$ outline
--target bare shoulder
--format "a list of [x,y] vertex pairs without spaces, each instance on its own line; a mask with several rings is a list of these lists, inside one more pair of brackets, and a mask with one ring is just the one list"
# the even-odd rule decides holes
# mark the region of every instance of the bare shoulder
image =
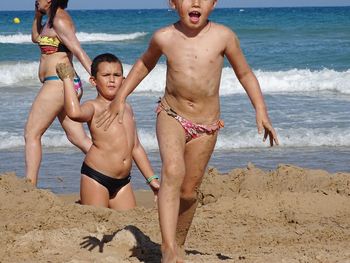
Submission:
[[153,40],[157,42],[161,43],[168,40],[171,35],[173,34],[174,30],[174,29],[173,25],[170,25],[159,29],[154,32],[153,36]]
[[212,33],[211,33],[213,38],[220,39],[221,43],[224,45],[225,49],[229,48],[232,50],[238,50],[240,45],[239,40],[235,32],[230,28],[224,25],[215,23],[212,23],[211,28],[212,26]]
[[94,109],[94,111],[97,107],[98,109],[98,101],[97,103],[96,99],[92,100],[88,100],[82,103],[81,106],[84,107],[90,107]]
[[237,37],[234,31],[230,28],[222,24],[214,23],[216,22],[211,22],[211,27],[214,33],[215,32],[216,34],[220,34],[222,38],[223,37],[232,38],[232,37],[236,38]]
[[72,19],[68,13],[64,10],[58,10],[54,19],[54,27],[58,28],[62,28],[71,27],[74,25]]

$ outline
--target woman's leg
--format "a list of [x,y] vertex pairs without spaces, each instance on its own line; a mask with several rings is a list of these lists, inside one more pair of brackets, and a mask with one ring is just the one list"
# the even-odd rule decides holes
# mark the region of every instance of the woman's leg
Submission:
[[65,111],[63,110],[59,113],[58,118],[65,132],[68,139],[71,143],[79,148],[82,152],[86,154],[90,148],[92,144],[91,140],[87,135],[83,127],[83,124],[72,120],[67,116]]
[[57,115],[62,109],[63,105],[62,94],[62,89],[59,88],[56,81],[51,81],[44,84],[38,94],[33,103],[26,123],[24,136],[25,140],[25,151],[26,173],[26,177],[30,180],[33,185],[37,186],[37,179],[41,161],[42,153],[41,137],[54,120]]
[[131,182],[119,189],[115,196],[111,199],[109,201],[109,208],[120,211],[123,210],[128,210],[136,207],[136,201],[134,193],[132,187]]
[[[66,114],[65,110],[62,110],[58,116],[59,122],[60,120],[61,125],[64,130],[69,141],[74,145],[79,148],[82,152],[86,154],[90,148],[92,144],[90,137],[88,137],[83,127],[83,124],[71,120]],[[78,96],[79,102],[83,94],[83,90],[81,90],[81,94]]]
[[185,174],[185,162],[184,158],[185,146],[185,135],[182,126],[173,118],[169,116],[164,112],[159,112],[157,120],[157,137],[159,145],[162,163],[162,177],[160,189],[158,195],[158,203],[159,217],[162,239],[162,262],[177,262],[176,241],[176,231],[179,211],[180,199],[180,190]]

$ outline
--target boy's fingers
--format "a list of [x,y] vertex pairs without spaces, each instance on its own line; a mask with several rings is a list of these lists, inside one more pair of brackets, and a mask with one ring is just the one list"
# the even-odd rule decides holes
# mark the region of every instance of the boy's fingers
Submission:
[[262,123],[258,123],[257,126],[259,135],[260,134],[262,134],[263,130],[264,127],[263,127]]
[[104,130],[107,131],[109,127],[115,118],[117,116],[113,116],[109,114],[108,118],[106,120],[105,127],[104,125]]
[[271,127],[270,131],[269,129],[269,134],[270,146],[273,146],[274,141],[277,146],[279,144],[278,140],[277,135],[274,129]]
[[118,122],[121,124],[123,122],[124,108],[123,106],[122,110],[121,108],[118,114]]
[[97,117],[96,124],[97,128],[101,127],[106,121],[109,118],[108,115],[107,109],[106,109]]
[[277,135],[274,129],[273,129],[272,133],[273,139],[274,140],[276,145],[279,145],[279,143]]
[[279,141],[277,137],[274,137],[275,144],[278,145],[279,145]]

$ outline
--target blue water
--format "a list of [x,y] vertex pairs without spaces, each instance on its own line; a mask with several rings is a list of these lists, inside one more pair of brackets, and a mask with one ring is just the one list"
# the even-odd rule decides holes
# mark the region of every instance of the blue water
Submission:
[[[252,162],[265,169],[273,169],[280,163],[291,163],[305,167],[325,169],[332,172],[349,171],[350,143],[350,7],[324,8],[309,8],[216,9],[211,16],[212,20],[230,27],[238,35],[243,52],[259,80],[268,105],[270,116],[279,135],[281,146],[272,149],[263,144],[256,131],[254,112],[243,90],[226,61],[224,66],[220,92],[223,117],[225,121],[225,128],[221,131],[215,152],[210,163],[224,173],[239,166],[243,167]],[[23,145],[23,128],[32,102],[40,86],[37,76],[39,49],[30,40],[33,12],[28,11],[16,12],[0,11],[0,147],[0,171],[15,171],[19,176],[24,176]],[[177,20],[176,12],[168,10],[129,10],[79,11],[70,11],[76,25],[78,38],[91,58],[102,52],[113,52],[123,61],[126,73],[148,45],[152,32]],[[43,138],[44,149],[43,164],[40,175],[39,187],[52,189],[56,192],[76,192],[79,188],[79,170],[83,155],[69,144],[59,124],[55,121]],[[136,115],[139,134],[157,172],[161,170],[154,126],[155,120],[154,111],[155,103],[164,90],[165,72],[165,61],[162,57],[158,65],[129,98]],[[136,188],[145,188],[142,178],[135,168],[133,182]],[[95,92],[87,82],[83,100],[95,97]],[[84,80],[88,79],[87,73],[77,62],[77,70]],[[22,19],[20,24],[12,23],[14,16]]]
[[[216,9],[212,14],[211,19],[216,22],[224,24],[233,29],[240,38],[242,47],[245,52],[251,66],[256,69],[273,70],[283,70],[296,68],[318,70],[324,68],[331,68],[337,70],[348,70],[349,57],[344,56],[344,50],[349,49],[350,33],[350,7],[335,7],[309,8],[270,8],[246,9],[242,12],[238,9]],[[132,64],[146,47],[152,32],[161,27],[174,22],[177,18],[176,13],[168,10],[126,10],[82,11],[70,10],[79,33],[83,32],[91,34],[99,33],[114,34],[129,34],[133,32],[146,32],[147,36],[130,41],[105,42],[104,40],[82,44],[90,56],[96,55],[101,49],[118,54],[125,63]],[[32,11],[13,12],[0,12],[0,35],[29,34],[33,15]],[[20,42],[15,45],[2,43],[0,38],[1,48],[0,61],[29,61],[36,60],[38,56],[38,49],[29,43],[25,45]],[[14,17],[18,17],[22,20],[20,24],[11,23]],[[18,47],[22,51],[18,53]],[[26,56],[22,57],[25,51]]]

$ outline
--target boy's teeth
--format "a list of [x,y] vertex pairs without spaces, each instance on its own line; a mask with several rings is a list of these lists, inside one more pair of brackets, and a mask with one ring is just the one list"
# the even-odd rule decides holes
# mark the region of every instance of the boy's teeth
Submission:
[[190,11],[190,16],[200,16],[200,13],[195,11],[191,12]]

